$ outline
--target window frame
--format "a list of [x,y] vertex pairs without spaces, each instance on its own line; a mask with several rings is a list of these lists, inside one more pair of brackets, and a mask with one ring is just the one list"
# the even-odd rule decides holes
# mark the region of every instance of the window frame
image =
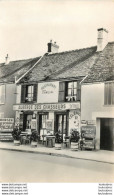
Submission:
[[[37,93],[38,89],[37,91],[38,87],[38,84],[23,84],[25,85],[21,85],[21,103],[30,103],[37,102]],[[29,85],[31,88],[33,85],[33,93],[31,93],[33,97],[31,100],[31,101],[26,100],[28,99],[27,93],[28,95],[28,89]]]
[[[74,80],[72,81],[67,81],[66,84],[66,90],[65,101],[68,102],[76,102],[77,101],[78,93],[78,82]],[[69,88],[71,90],[71,94],[69,96],[68,92]],[[70,82],[72,85],[73,83],[73,87],[69,87]],[[74,84],[74,83],[76,83],[76,88]],[[74,90],[76,90],[76,93],[74,93]],[[72,95],[72,93],[73,93],[73,94]]]
[[1,89],[0,98],[1,99],[2,96],[4,97],[4,101],[2,103],[1,100],[0,100],[0,104],[0,105],[4,105],[6,100],[6,85],[3,84],[1,85],[0,86],[1,87],[5,87],[4,88],[4,93],[2,94],[2,90],[3,92],[2,88]]
[[114,81],[110,82],[108,82],[104,83],[104,105],[107,106],[113,106],[114,104]]
[[[28,102],[33,102],[34,94],[34,85],[28,85],[26,86],[26,90],[25,101]],[[29,88],[30,86],[30,91],[32,92],[29,92]],[[30,101],[26,99],[29,99],[30,98]],[[29,96],[30,96],[31,97],[29,97]]]

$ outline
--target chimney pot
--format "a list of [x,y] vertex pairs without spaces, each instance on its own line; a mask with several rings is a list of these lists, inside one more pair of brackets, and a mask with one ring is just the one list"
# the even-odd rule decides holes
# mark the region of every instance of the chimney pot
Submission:
[[50,52],[54,53],[57,53],[59,48],[59,47],[56,43],[55,41],[53,44],[51,39],[50,42],[46,45],[48,45],[48,52],[52,53]]
[[9,64],[9,58],[8,53],[5,58],[5,65]]

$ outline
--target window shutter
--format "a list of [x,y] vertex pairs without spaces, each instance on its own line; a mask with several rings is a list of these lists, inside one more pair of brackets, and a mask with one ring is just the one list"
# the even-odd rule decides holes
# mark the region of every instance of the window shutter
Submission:
[[37,83],[36,85],[35,83],[34,88],[33,101],[37,102]]
[[65,100],[65,82],[59,82],[59,96],[58,101],[60,102],[64,102]]
[[25,103],[26,91],[26,85],[21,85],[21,103]]
[[81,99],[81,88],[80,81],[78,81],[77,84],[77,99],[75,100],[80,101]]

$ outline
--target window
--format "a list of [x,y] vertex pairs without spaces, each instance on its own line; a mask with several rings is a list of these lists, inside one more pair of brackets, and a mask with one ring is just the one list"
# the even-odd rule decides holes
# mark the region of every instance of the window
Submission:
[[1,85],[0,88],[0,104],[5,104],[5,85]]
[[76,101],[77,99],[77,82],[75,81],[71,81],[73,82],[68,82],[67,84],[67,88],[66,101]]
[[105,92],[104,97],[104,104],[107,105],[114,105],[114,82],[110,82],[112,83],[105,83],[105,91],[104,94]]
[[73,101],[71,102],[76,101],[80,101],[81,92],[80,85],[80,81],[71,81],[69,82],[59,82],[59,96],[58,101],[60,102],[64,102],[68,101],[66,102]]
[[37,84],[32,84],[34,85],[22,85],[21,90],[21,101],[22,103],[29,102],[36,102],[37,100]]
[[28,84],[27,88],[26,99],[26,101],[30,102],[33,101],[34,87],[33,85],[29,86]]

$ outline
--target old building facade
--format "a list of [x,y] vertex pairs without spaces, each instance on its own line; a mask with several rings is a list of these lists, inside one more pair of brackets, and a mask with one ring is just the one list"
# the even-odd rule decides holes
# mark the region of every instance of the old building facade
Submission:
[[[81,101],[81,111],[82,109],[81,116],[81,128],[84,129],[84,128],[92,131],[94,126],[95,127],[96,135],[96,147],[97,149],[110,150],[114,150],[114,42],[112,42],[107,44],[105,48],[101,51],[100,52],[99,57],[97,61],[93,66],[87,77],[83,81],[81,90],[82,94]],[[104,33],[103,29],[101,33]]]

